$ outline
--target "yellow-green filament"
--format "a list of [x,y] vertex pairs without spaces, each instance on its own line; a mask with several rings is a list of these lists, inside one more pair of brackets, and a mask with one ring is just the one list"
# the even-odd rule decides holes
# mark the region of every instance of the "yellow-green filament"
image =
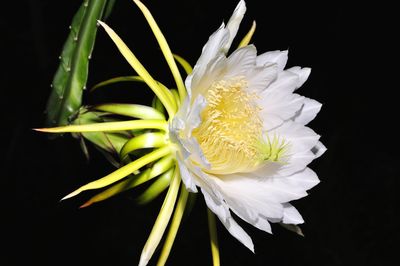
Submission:
[[83,186],[64,197],[62,200],[75,196],[84,191],[89,190],[105,187],[120,180],[134,172],[147,164],[155,161],[167,155],[171,152],[171,148],[169,146],[165,146],[145,155],[138,159],[120,168],[106,176],[102,178],[89,183]]
[[256,23],[257,22],[253,21],[252,25],[249,31],[241,41],[238,46],[238,48],[241,48],[248,45],[249,44],[256,29]]
[[139,129],[156,129],[160,130],[167,131],[168,125],[165,120],[129,120],[131,121],[111,122],[95,123],[91,124],[79,125],[71,125],[59,127],[34,129],[37,131],[52,133],[90,132],[97,132],[102,131],[106,132],[115,131],[134,130]]
[[139,0],[133,0],[138,7],[139,7],[146,19],[155,36],[169,67],[174,78],[180,95],[181,100],[182,102],[186,95],[186,90],[181,76],[177,66],[174,60],[173,55],[165,38],[157,24],[152,15],[145,5],[143,5]]
[[164,105],[170,117],[173,117],[175,113],[174,107],[175,105],[171,100],[169,96],[169,92],[167,91],[158,84],[140,62],[133,53],[116,33],[108,26],[104,22],[98,21],[100,24],[106,31],[110,37],[114,42],[121,53],[128,62],[137,73],[140,77],[141,76],[146,83],[153,91]]
[[211,249],[213,264],[213,266],[220,266],[220,259],[218,241],[217,231],[215,215],[214,214],[211,210],[207,208],[209,232],[210,238]]
[[168,258],[177,233],[184,213],[188,197],[188,192],[185,187],[183,183],[182,182],[180,195],[178,200],[172,220],[170,226],[169,230],[167,234],[165,242],[162,249],[161,254],[157,263],[157,266],[164,266]]
[[147,265],[160,241],[161,241],[163,235],[171,217],[175,204],[181,180],[178,168],[176,166],[174,174],[172,178],[171,183],[164,201],[151,232],[147,241],[142,251],[140,259],[139,266],[143,266]]

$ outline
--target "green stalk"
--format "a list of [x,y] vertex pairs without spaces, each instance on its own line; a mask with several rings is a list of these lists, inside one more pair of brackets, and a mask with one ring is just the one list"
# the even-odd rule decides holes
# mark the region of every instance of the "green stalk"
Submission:
[[[82,94],[87,82],[89,61],[94,46],[97,29],[97,20],[102,18],[103,13],[107,4],[108,0],[84,0],[81,6],[73,18],[70,28],[70,33],[64,45],[60,58],[60,63],[52,82],[52,91],[48,100],[46,111],[47,116],[46,120],[47,126],[57,126],[69,124],[73,118],[73,115],[80,109],[82,102]],[[109,5],[108,14],[113,4]]]

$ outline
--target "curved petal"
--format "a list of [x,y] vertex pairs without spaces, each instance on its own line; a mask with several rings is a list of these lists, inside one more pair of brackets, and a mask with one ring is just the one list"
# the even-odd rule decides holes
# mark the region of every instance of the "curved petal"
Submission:
[[316,158],[320,157],[327,149],[319,140],[316,145],[310,150],[314,153],[315,157]]
[[[281,203],[286,203],[290,201],[299,199],[307,195],[307,191],[319,183],[319,180],[315,172],[308,168],[306,168],[291,175],[287,176],[270,176],[267,168],[262,168],[247,176],[247,179],[253,179],[258,180],[258,185],[264,190],[265,196],[263,197],[268,197],[269,201],[274,201]],[[278,218],[276,217],[268,217],[269,219],[272,218]]]
[[322,106],[322,104],[315,100],[308,98],[304,98],[303,101],[303,105],[301,109],[293,118],[294,121],[301,124],[305,125],[307,124],[314,119],[320,110]]
[[257,66],[264,66],[265,64],[276,63],[278,67],[277,68],[278,72],[284,71],[283,70],[286,65],[288,58],[288,52],[287,50],[283,51],[275,50],[277,51],[272,51],[264,53],[258,56],[257,55],[256,63],[257,61]]
[[178,165],[180,172],[181,178],[186,187],[189,192],[193,192],[196,193],[197,191],[197,189],[195,181],[195,177],[194,177],[186,166],[186,165],[183,161],[183,160],[178,157],[177,158]]
[[193,69],[193,72],[186,78],[185,83],[190,98],[192,89],[198,87],[198,83],[201,79],[205,72],[210,61],[214,59],[218,54],[222,52],[222,47],[227,43],[229,35],[229,31],[225,27],[224,22],[216,32],[211,35],[208,41],[202,49],[202,53]]
[[296,208],[289,203],[283,203],[284,211],[282,222],[286,224],[295,224],[295,225],[304,223],[304,221],[301,215]]
[[311,68],[305,67],[306,68],[302,68],[297,66],[286,70],[292,73],[297,75],[299,79],[297,84],[296,89],[302,86],[308,78],[311,72]]
[[278,90],[271,90],[263,94],[263,98],[260,99],[258,104],[262,109],[259,115],[262,117],[264,125],[264,130],[268,131],[273,129],[280,125],[285,121],[295,116],[301,109],[304,101],[304,97],[297,94],[288,94]]
[[257,51],[254,45],[249,45],[242,48],[236,50],[228,57],[227,61],[226,74],[227,77],[236,76],[243,76],[253,67],[254,67],[257,54]]
[[251,93],[257,93],[257,95],[264,91],[272,82],[276,80],[278,71],[277,70],[277,65],[275,64],[271,64],[267,65],[261,66],[256,66],[250,71],[246,74],[246,78],[248,82],[248,86]]
[[231,17],[228,22],[226,27],[229,31],[229,38],[225,45],[224,45],[223,50],[226,54],[227,53],[232,43],[232,42],[236,35],[241,22],[243,18],[246,11],[246,6],[245,1],[241,0],[236,7]]

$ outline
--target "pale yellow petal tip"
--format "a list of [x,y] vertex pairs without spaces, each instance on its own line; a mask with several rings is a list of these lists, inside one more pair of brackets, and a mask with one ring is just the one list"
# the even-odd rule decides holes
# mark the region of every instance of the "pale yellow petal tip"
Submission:
[[49,133],[62,133],[66,131],[64,131],[65,127],[53,127],[51,128],[33,128],[32,130],[40,132]]
[[76,190],[62,198],[60,201],[62,201],[73,197],[77,195],[82,191],[78,189],[79,190]]
[[51,131],[51,128],[33,128],[32,130],[40,132],[49,132],[50,129]]
[[146,266],[148,264],[149,260],[147,252],[146,254],[141,253],[143,254],[141,255],[140,260],[138,266]]

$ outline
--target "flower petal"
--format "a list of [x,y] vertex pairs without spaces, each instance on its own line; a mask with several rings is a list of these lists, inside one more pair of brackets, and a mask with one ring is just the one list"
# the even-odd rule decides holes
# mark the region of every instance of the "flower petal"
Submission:
[[257,51],[254,45],[249,45],[242,48],[236,50],[228,57],[227,62],[226,73],[227,73],[226,77],[244,76],[252,67],[254,67],[257,54]]
[[248,86],[251,93],[255,93],[259,94],[267,88],[272,82],[276,80],[277,76],[277,65],[275,64],[268,64],[270,65],[252,67],[254,68],[253,69],[247,73],[247,77],[246,78],[248,82]]
[[310,150],[314,153],[315,157],[316,158],[320,157],[327,149],[319,140],[316,145]]
[[317,114],[320,110],[322,106],[322,104],[315,100],[308,98],[304,98],[303,103],[303,105],[301,109],[293,118],[294,121],[301,124],[305,125],[307,124],[315,118]]
[[[263,196],[269,201],[275,201],[281,203],[286,203],[293,200],[299,199],[307,195],[306,191],[310,189],[319,183],[319,180],[316,174],[310,168],[306,168],[291,175],[287,176],[270,176],[269,170],[265,167],[258,170],[254,172],[247,176],[248,181],[250,179],[258,180],[258,184],[263,191],[267,195]],[[272,218],[280,218],[278,217],[268,217],[269,221]]]
[[295,224],[295,225],[304,223],[304,221],[301,215],[296,208],[289,203],[284,203],[283,205],[284,209],[284,213],[283,217],[282,222],[286,224]]
[[194,88],[198,87],[198,82],[200,81],[204,74],[210,61],[216,57],[221,51],[222,47],[224,47],[228,40],[229,31],[225,27],[224,22],[218,30],[211,35],[208,41],[202,49],[202,53],[195,66],[191,75],[188,76],[185,81],[186,89],[187,87],[189,98],[193,89]]
[[264,53],[258,56],[257,57],[256,62],[257,66],[264,66],[265,64],[276,63],[278,67],[277,68],[278,72],[279,72],[283,71],[288,59],[288,52],[287,50],[283,51],[275,50],[277,51],[272,51]]
[[231,17],[228,22],[226,27],[229,31],[229,38],[225,45],[224,45],[223,50],[226,54],[227,53],[232,43],[232,42],[236,35],[241,22],[243,18],[246,11],[246,6],[245,1],[241,0],[236,7]]
[[241,226],[237,224],[237,222],[232,218],[230,218],[226,221],[228,222],[223,223],[225,227],[230,233],[233,236],[240,241],[240,242],[254,253],[254,245],[250,236],[245,232]]
[[181,177],[181,178],[186,187],[189,192],[193,192],[196,193],[197,191],[197,189],[195,181],[195,177],[193,177],[191,173],[186,166],[182,159],[180,159],[177,155],[178,166],[180,171]]
[[260,179],[251,179],[245,174],[230,174],[216,179],[217,183],[220,188],[225,200],[231,209],[245,220],[252,224],[257,221],[260,215],[270,218],[281,218],[283,214],[282,205],[277,201],[276,201],[267,194],[263,185],[264,180]]
[[304,101],[304,97],[297,94],[292,93],[288,94],[283,91],[275,90],[270,90],[263,94],[263,97],[259,101],[258,105],[262,108],[260,115],[263,119],[264,129],[268,131],[281,125],[285,121],[291,118],[297,114],[302,107]]
[[303,68],[296,66],[286,70],[292,73],[297,75],[299,79],[297,84],[296,89],[302,86],[308,78],[311,72],[311,68],[306,68],[308,67]]

